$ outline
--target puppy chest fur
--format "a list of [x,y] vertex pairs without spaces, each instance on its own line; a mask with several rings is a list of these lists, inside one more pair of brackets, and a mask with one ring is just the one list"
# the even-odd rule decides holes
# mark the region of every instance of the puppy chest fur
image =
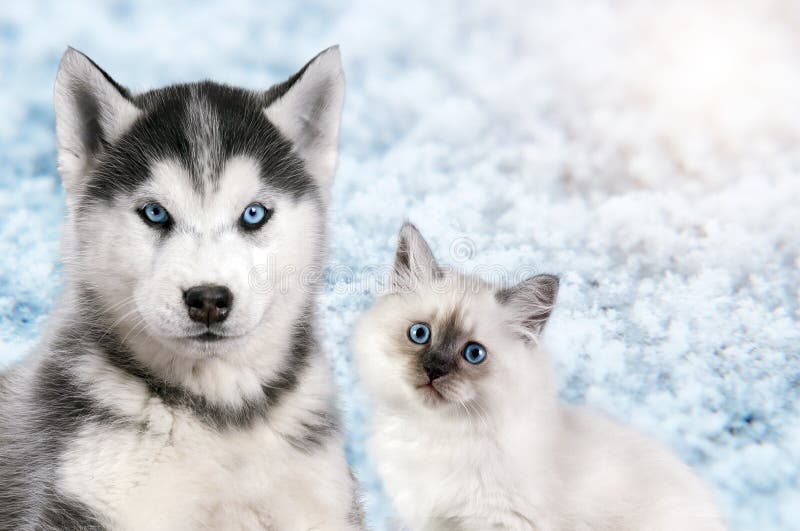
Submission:
[[340,450],[341,434],[329,433],[329,439],[309,448],[299,447],[295,439],[303,436],[304,424],[315,421],[310,416],[305,420],[291,419],[292,411],[276,411],[270,422],[260,420],[247,429],[218,430],[199,420],[192,414],[180,408],[166,406],[157,399],[144,402],[140,417],[131,423],[121,423],[112,427],[88,424],[66,445],[58,475],[58,487],[61,492],[101,512],[111,528],[121,529],[309,529],[324,522],[332,529],[347,522],[353,489],[347,474],[347,465]]

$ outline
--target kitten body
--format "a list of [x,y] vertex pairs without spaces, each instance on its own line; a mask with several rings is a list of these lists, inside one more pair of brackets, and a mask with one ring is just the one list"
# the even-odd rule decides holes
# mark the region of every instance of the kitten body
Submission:
[[[546,274],[535,277],[503,291],[479,279],[439,268],[420,234],[408,224],[401,231],[392,293],[379,298],[358,324],[355,343],[361,381],[374,400],[371,449],[385,487],[403,521],[413,530],[701,530],[725,529],[707,489],[689,469],[656,442],[589,411],[559,404],[551,362],[537,342],[555,299],[558,280]],[[488,352],[484,361],[473,365],[465,359],[464,348],[471,342],[479,342]],[[426,323],[432,335],[423,346],[410,340],[408,329],[416,323]]]

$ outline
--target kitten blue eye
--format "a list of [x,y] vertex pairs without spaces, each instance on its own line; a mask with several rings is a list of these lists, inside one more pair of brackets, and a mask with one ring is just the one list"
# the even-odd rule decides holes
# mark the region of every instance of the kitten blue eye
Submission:
[[258,203],[255,203],[248,205],[242,214],[241,219],[242,226],[247,229],[255,229],[261,227],[268,219],[271,213],[266,207]]
[[164,225],[171,219],[166,209],[158,203],[148,203],[140,211],[145,220],[154,225]]
[[485,348],[478,343],[472,342],[467,344],[463,351],[463,356],[465,360],[471,364],[479,364],[483,362],[487,356],[487,352]]
[[412,325],[409,329],[408,334],[410,340],[415,343],[420,344],[425,344],[430,341],[431,333],[430,329],[428,325],[423,323],[417,323]]

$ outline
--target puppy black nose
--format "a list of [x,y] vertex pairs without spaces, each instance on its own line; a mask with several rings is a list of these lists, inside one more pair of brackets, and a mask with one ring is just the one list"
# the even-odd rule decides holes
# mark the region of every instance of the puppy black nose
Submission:
[[189,317],[193,320],[210,326],[212,324],[224,321],[228,315],[233,301],[233,294],[227,287],[215,285],[201,285],[190,288],[184,292],[184,300],[188,310]]

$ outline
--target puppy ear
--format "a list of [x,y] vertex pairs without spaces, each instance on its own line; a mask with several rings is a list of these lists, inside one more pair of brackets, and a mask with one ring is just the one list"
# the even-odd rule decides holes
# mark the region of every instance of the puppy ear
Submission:
[[418,283],[442,276],[442,272],[428,244],[417,228],[409,222],[405,222],[399,233],[392,274],[392,288],[393,292],[404,291],[413,291]]
[[499,290],[495,295],[497,301],[511,309],[516,323],[528,337],[538,337],[541,333],[550,316],[557,296],[559,285],[558,276],[542,274],[527,279],[512,287]]
[[331,183],[337,165],[339,132],[345,87],[344,75],[338,46],[334,46],[321,52],[288,80],[269,89],[266,94],[267,105],[265,112],[268,118],[294,145],[297,154],[303,159],[310,174],[325,186]]
[[118,139],[133,123],[142,112],[130,101],[130,92],[117,83],[84,54],[72,48],[68,48],[62,57],[56,79],[54,93],[59,172],[68,191],[75,189],[90,168],[95,157],[111,143]]

